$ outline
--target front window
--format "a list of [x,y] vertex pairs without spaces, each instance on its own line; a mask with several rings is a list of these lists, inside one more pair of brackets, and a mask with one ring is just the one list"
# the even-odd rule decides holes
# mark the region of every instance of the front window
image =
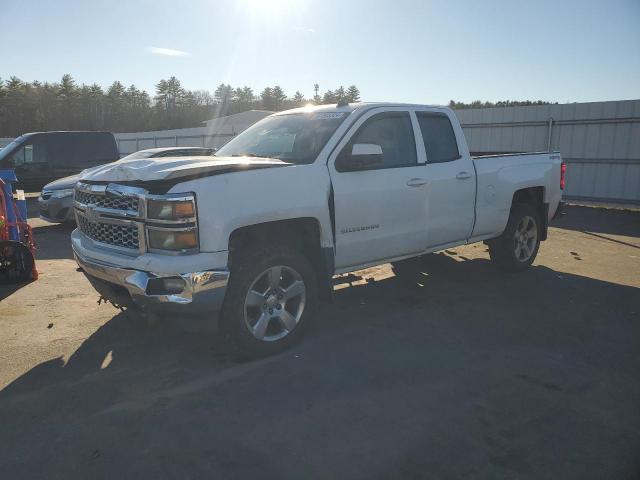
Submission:
[[18,166],[36,164],[46,164],[48,160],[47,157],[47,147],[43,141],[36,140],[32,143],[25,144],[11,155],[11,162],[13,166]]
[[217,151],[216,156],[245,156],[273,158],[296,164],[307,164],[312,163],[330,138],[347,116],[349,112],[311,112],[309,113],[299,113],[271,116],[264,119],[243,132]]
[[417,157],[411,119],[408,112],[387,112],[375,115],[368,119],[353,136],[343,151],[350,152],[353,144],[372,144],[380,146],[383,154],[382,162],[366,169],[378,169],[417,166]]

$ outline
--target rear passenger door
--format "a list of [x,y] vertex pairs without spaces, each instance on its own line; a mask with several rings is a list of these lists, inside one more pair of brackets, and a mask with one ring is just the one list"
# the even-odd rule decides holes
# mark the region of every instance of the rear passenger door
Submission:
[[[335,210],[335,226],[336,270],[345,269],[424,251],[426,239],[425,197],[426,173],[424,164],[418,162],[415,139],[417,127],[406,109],[375,109],[356,121],[331,155],[328,165],[332,181]],[[382,149],[382,159],[376,164],[367,164],[347,170],[342,165],[341,155],[347,155],[355,144]]]
[[[447,111],[419,110],[415,111],[419,127],[419,148],[426,157],[426,175],[429,181],[427,192],[427,218],[428,223],[427,248],[432,248],[466,240],[470,235],[474,224],[476,190],[475,171],[472,159],[465,147],[466,143],[457,141],[463,134],[458,122],[451,118]],[[458,130],[454,130],[454,124]]]

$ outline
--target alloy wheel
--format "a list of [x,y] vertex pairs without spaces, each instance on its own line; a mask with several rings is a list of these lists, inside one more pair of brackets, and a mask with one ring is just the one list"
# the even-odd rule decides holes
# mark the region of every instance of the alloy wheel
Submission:
[[524,216],[520,221],[515,231],[514,240],[514,250],[516,258],[521,262],[525,262],[529,260],[533,254],[536,246],[537,238],[537,226],[535,220],[530,216]]
[[247,327],[256,339],[263,341],[275,341],[284,338],[297,326],[304,311],[306,296],[306,287],[302,276],[290,267],[281,265],[271,267],[260,274],[251,285],[246,294],[244,305],[244,320]]

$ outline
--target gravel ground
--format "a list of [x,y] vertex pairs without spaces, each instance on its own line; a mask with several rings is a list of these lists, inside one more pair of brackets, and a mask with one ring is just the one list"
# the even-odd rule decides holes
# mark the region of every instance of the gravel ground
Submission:
[[493,267],[483,244],[448,250],[407,266],[395,275],[389,264],[337,278],[334,303],[323,308],[302,344],[280,355],[254,362],[238,362],[216,335],[193,328],[208,321],[179,316],[150,323],[135,312],[122,312],[97,302],[97,295],[76,268],[68,242],[70,228],[31,220],[40,246],[38,254],[39,280],[27,285],[0,288],[0,478],[415,478],[640,479],[640,213],[599,208],[574,207],[552,228],[533,268],[523,274],[504,274]]

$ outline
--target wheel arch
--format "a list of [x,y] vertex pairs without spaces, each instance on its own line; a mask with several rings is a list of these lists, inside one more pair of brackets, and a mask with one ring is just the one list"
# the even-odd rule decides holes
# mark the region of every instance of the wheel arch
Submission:
[[334,247],[322,247],[321,221],[313,217],[299,217],[265,222],[239,227],[232,231],[229,237],[229,268],[233,270],[233,261],[246,249],[259,243],[285,244],[294,248],[307,257],[315,270],[321,299],[331,295],[331,278],[334,272]]
[[522,203],[529,204],[535,207],[539,215],[541,223],[540,227],[541,241],[547,240],[548,230],[548,218],[549,204],[545,202],[545,186],[533,186],[531,187],[522,188],[514,192],[511,204],[511,208],[518,203]]

